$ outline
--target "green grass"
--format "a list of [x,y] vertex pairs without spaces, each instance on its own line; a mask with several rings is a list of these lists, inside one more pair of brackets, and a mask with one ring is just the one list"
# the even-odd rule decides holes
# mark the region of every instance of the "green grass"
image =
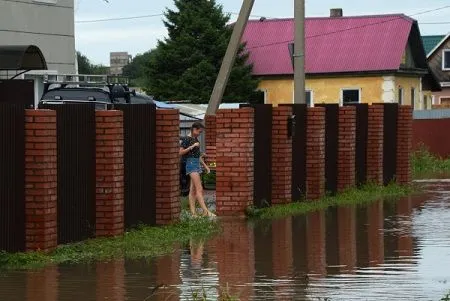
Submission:
[[446,175],[450,174],[450,159],[444,159],[437,156],[431,153],[424,147],[412,154],[411,159],[412,166],[412,170],[414,178],[424,178],[432,176]]
[[68,263],[73,264],[100,261],[106,261],[118,258],[136,259],[141,258],[149,258],[166,254],[172,252],[174,248],[177,244],[184,243],[191,239],[206,239],[219,232],[220,228],[218,223],[206,218],[199,218],[186,220],[177,224],[161,227],[150,227],[142,226],[126,233],[122,236],[111,238],[101,238],[88,240],[83,242],[59,246],[56,250],[48,254],[41,252],[32,252],[11,254],[9,253],[0,253],[0,269],[23,269],[38,268],[53,264]]
[[402,186],[395,184],[391,184],[385,187],[374,185],[367,185],[358,189],[351,189],[335,196],[328,196],[316,201],[308,201],[292,203],[259,209],[251,208],[247,208],[247,216],[252,219],[275,219],[284,217],[304,214],[315,211],[327,209],[328,207],[339,206],[357,205],[366,204],[377,200],[391,198],[395,199],[409,195],[415,191],[415,187]]

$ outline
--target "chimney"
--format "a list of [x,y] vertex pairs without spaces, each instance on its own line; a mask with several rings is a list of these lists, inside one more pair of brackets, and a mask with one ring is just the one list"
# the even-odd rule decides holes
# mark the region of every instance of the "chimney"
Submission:
[[332,18],[336,18],[343,17],[343,9],[341,8],[333,8],[335,9],[330,9],[330,17]]

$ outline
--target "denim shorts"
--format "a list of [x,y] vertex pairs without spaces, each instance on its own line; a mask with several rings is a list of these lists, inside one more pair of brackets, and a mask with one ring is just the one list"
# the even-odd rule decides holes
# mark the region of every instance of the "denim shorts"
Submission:
[[197,173],[201,174],[202,173],[202,169],[200,163],[200,159],[198,158],[187,158],[186,161],[186,175],[188,175],[192,173]]

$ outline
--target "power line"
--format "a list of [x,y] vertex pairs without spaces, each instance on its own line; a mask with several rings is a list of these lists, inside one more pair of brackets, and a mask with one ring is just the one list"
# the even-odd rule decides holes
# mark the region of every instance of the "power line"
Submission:
[[87,20],[75,21],[75,23],[93,23],[104,22],[113,21],[128,20],[139,19],[157,17],[165,15],[162,13],[159,14],[144,15],[136,16],[125,17],[113,18],[97,19],[91,20]]
[[[403,18],[405,16],[400,16],[395,18],[378,22],[376,22],[359,26],[344,29],[340,30],[332,31],[320,34],[310,36],[306,36],[305,39],[309,39],[319,37],[326,36],[334,34],[348,31],[367,27],[395,21]],[[289,43],[293,42],[293,38],[289,40],[281,41],[252,47],[246,48],[248,50],[266,47],[276,45]],[[409,15],[404,15],[407,17],[411,17],[425,14],[450,8],[450,4],[442,7],[421,12]],[[450,24],[450,22],[447,23]],[[420,23],[423,24],[425,23]]]

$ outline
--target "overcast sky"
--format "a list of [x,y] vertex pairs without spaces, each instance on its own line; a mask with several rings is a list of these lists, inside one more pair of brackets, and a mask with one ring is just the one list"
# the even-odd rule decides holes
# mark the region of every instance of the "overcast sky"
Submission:
[[[147,51],[155,47],[157,40],[162,38],[167,34],[161,16],[146,18],[87,23],[79,22],[110,18],[118,18],[159,14],[165,11],[166,7],[173,8],[173,0],[109,0],[108,4],[102,0],[75,0],[76,38],[76,48],[89,57],[93,63],[101,63],[109,66],[109,51],[127,51],[133,55]],[[330,8],[343,8],[345,16],[358,15],[396,13],[402,13],[410,15],[425,11],[450,5],[449,0],[380,0],[372,1],[350,0],[306,0],[306,11],[307,17],[318,16],[328,16]],[[293,17],[293,6],[294,0],[256,0],[252,13],[256,16],[275,17]],[[450,8],[440,10],[414,17],[420,22],[450,22]],[[422,24],[420,28],[422,34],[446,34],[450,32],[450,24],[442,24],[438,25]],[[218,3],[222,4],[226,12],[235,13],[239,12],[243,0],[217,0]],[[237,17],[233,15],[233,20]]]

